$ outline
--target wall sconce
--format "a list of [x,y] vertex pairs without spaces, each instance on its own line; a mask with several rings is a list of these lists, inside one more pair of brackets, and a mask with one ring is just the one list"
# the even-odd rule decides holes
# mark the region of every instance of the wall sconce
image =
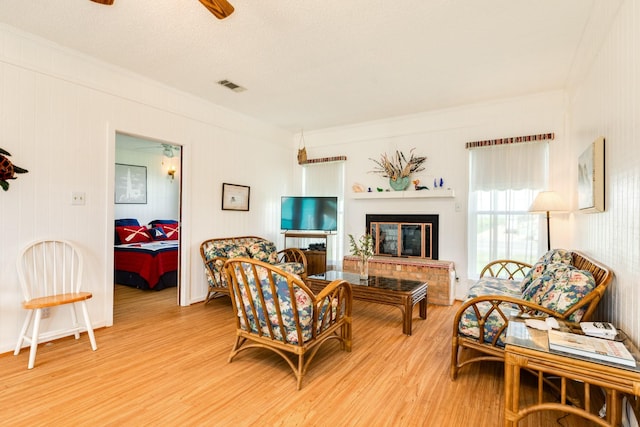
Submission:
[[174,180],[176,171],[176,167],[172,165],[168,170],[167,175],[168,173],[168,176],[171,180],[172,181]]

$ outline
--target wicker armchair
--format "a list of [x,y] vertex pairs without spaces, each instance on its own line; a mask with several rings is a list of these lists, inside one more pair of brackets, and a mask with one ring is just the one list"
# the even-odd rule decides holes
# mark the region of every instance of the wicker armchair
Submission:
[[215,238],[206,240],[200,244],[200,252],[204,265],[209,287],[205,303],[218,296],[229,295],[226,279],[223,268],[225,261],[230,258],[241,257],[249,257],[276,265],[291,273],[296,274],[304,280],[307,274],[307,260],[304,252],[296,248],[287,248],[278,252],[273,243],[263,238],[254,236]]
[[336,280],[328,284],[319,294],[315,295],[298,276],[286,272],[270,264],[247,258],[234,258],[225,262],[224,268],[232,295],[231,301],[236,319],[236,340],[229,357],[229,363],[241,351],[252,348],[263,348],[271,350],[282,357],[292,369],[297,381],[297,389],[301,389],[302,379],[321,344],[331,339],[337,339],[342,349],[350,353],[352,345],[352,296],[351,285],[343,280]]
[[[595,282],[593,289],[573,302],[569,309],[563,310],[550,306],[543,306],[527,299],[521,285],[522,279],[526,277],[530,269],[534,270],[542,265],[540,261],[533,266],[529,264],[510,260],[493,261],[482,270],[481,279],[472,289],[480,290],[476,295],[464,302],[455,315],[453,322],[452,353],[451,358],[451,378],[455,379],[460,368],[468,364],[481,361],[504,361],[504,337],[511,317],[515,315],[550,316],[571,321],[578,319],[586,322],[591,318],[613,277],[613,273],[605,266],[576,251],[565,251],[570,258],[570,264],[578,270],[585,270],[591,273]],[[463,359],[459,349],[474,349],[476,352]],[[472,324],[467,323],[472,318]]]

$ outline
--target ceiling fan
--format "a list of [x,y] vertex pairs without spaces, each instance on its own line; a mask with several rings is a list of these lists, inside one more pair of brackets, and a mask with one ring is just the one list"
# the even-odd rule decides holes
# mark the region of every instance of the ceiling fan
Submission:
[[[234,7],[229,3],[225,0],[199,0],[215,17],[219,19],[223,19],[231,15],[234,11]],[[114,2],[114,0],[90,0],[99,4],[108,5],[112,5]]]

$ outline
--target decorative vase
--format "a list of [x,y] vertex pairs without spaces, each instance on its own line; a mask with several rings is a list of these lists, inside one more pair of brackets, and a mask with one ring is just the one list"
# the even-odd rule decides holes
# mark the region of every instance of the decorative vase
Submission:
[[402,177],[395,180],[391,178],[389,179],[389,183],[392,189],[396,191],[401,191],[405,190],[408,186],[410,182],[410,178],[408,176],[406,177]]
[[360,259],[358,262],[359,272],[359,276],[360,280],[364,280],[363,281],[368,279],[368,259]]

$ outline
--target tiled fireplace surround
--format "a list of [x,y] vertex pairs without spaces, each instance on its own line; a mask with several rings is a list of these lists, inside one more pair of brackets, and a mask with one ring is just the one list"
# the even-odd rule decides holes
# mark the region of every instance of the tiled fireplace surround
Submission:
[[[445,305],[452,305],[454,300],[455,272],[454,262],[434,259],[375,256],[369,262],[369,274],[376,275],[424,281],[428,282],[428,302],[432,304]],[[343,270],[351,272],[358,272],[358,258],[353,256],[345,256],[343,260]],[[403,222],[403,215],[393,215],[394,221]],[[433,245],[437,245],[437,237],[433,240]],[[415,215],[411,215],[412,223],[415,219]],[[436,222],[433,226],[437,227],[437,219]],[[437,247],[434,252],[438,254]],[[425,217],[433,217],[432,214]],[[439,236],[436,230],[435,236]]]

